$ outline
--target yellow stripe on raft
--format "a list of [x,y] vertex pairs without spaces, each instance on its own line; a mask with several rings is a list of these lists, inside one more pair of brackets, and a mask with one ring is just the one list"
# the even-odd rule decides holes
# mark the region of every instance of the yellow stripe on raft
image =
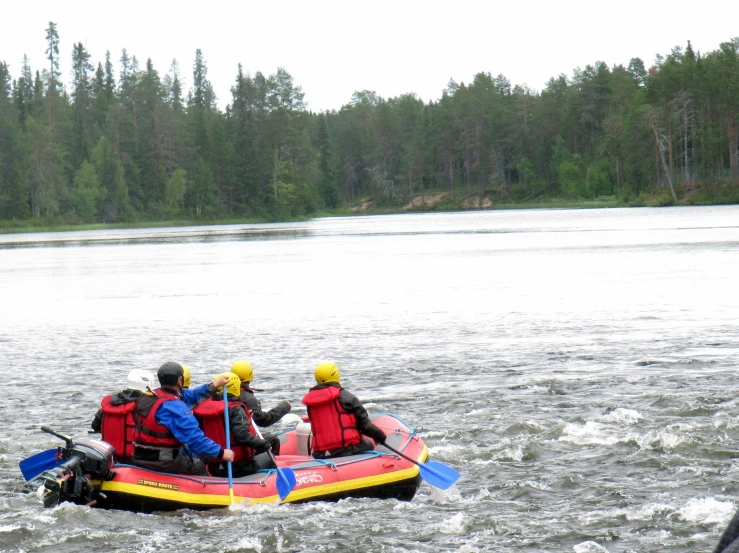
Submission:
[[[312,486],[301,489],[293,489],[284,502],[297,501],[358,489],[388,484],[416,477],[420,471],[419,467],[415,465],[410,468],[385,474],[381,474],[321,485]],[[107,481],[102,484],[102,491],[118,492],[193,505],[216,505],[228,506],[233,503],[230,494],[201,494],[156,488],[149,486],[123,482]],[[247,499],[249,504],[278,502],[280,497],[276,494],[257,498],[235,494],[235,502],[240,503]],[[425,461],[428,457],[428,450],[425,445],[419,456],[419,462]],[[241,485],[238,481],[234,481],[235,493]]]

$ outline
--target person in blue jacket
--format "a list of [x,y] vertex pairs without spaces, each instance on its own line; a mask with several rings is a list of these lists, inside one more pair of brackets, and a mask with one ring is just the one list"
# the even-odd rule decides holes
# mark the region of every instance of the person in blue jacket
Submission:
[[233,451],[223,448],[205,436],[192,412],[190,407],[205,399],[228,382],[228,377],[220,376],[210,384],[206,384],[190,389],[183,388],[184,380],[184,372],[182,366],[178,363],[170,361],[162,365],[157,373],[161,388],[143,394],[137,401],[134,411],[135,424],[133,464],[161,472],[183,474],[208,475],[203,460],[232,461],[234,456]]

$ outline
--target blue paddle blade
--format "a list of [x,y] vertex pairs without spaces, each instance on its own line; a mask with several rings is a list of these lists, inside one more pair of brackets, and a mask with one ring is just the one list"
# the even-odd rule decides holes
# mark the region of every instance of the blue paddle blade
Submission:
[[25,480],[29,481],[44,472],[54,468],[64,461],[57,459],[58,448],[53,448],[41,452],[20,461],[19,466]]
[[277,489],[280,499],[283,500],[287,497],[296,484],[296,478],[293,470],[289,468],[277,468]]
[[461,474],[454,469],[442,463],[433,461],[429,461],[425,463],[419,463],[421,477],[430,484],[441,489],[446,490],[456,482]]

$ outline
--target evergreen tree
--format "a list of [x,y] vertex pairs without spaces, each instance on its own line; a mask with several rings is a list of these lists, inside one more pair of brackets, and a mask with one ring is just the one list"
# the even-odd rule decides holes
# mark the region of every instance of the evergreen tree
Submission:
[[[74,45],[72,60],[73,78],[73,90],[72,94],[74,127],[74,141],[73,166],[78,166],[82,161],[87,159],[93,142],[93,82],[92,77],[93,67],[89,61],[90,56],[80,41]],[[98,75],[102,80],[102,70]]]
[[49,67],[47,75],[47,87],[56,89],[61,85],[59,65],[59,35],[57,29],[56,23],[50,21],[46,32],[47,45],[46,54],[49,61]]
[[30,115],[35,115],[33,83],[33,77],[27,56],[24,54],[22,65],[21,75],[18,79],[14,91],[14,98],[21,128],[24,129],[26,118]]
[[124,170],[119,153],[114,143],[105,136],[102,136],[92,152],[92,163],[101,184],[101,198],[98,211],[101,219],[107,222],[113,222],[126,217],[129,208],[128,189],[124,176]]
[[113,67],[111,59],[110,52],[106,51],[105,69],[104,92],[109,104],[113,101],[115,90],[115,79]]
[[327,120],[328,114],[323,113],[318,115],[317,147],[319,154],[320,171],[321,175],[320,177],[319,192],[324,205],[330,208],[338,207],[339,201],[338,189],[335,182],[331,156],[331,145],[328,132]]
[[28,155],[24,173],[24,178],[29,190],[31,213],[33,217],[53,217],[59,214],[63,204],[67,198],[67,182],[64,164],[64,151],[55,139],[53,134],[54,128],[38,122],[34,117],[29,117],[26,122],[26,135]]
[[11,76],[6,62],[0,62],[0,218],[11,218],[16,216],[18,188],[23,186],[18,173],[17,160],[20,153],[19,143],[20,133],[19,116],[11,94]]

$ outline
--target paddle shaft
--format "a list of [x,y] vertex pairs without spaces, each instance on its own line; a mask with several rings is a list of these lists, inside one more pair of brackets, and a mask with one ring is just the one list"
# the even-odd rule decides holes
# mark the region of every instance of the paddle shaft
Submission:
[[[280,500],[284,501],[291,491],[296,485],[296,478],[294,472],[288,467],[281,469],[278,465],[274,455],[270,449],[267,450],[269,456],[275,467],[277,474],[276,486]],[[264,437],[251,416],[251,423],[258,437],[264,441]]]
[[397,454],[403,458],[419,466],[422,466],[423,464],[416,460],[406,455],[400,451],[385,443],[386,444],[381,444],[385,447],[390,450]]
[[392,451],[403,458],[419,466],[421,477],[430,484],[443,489],[448,489],[461,476],[458,472],[450,467],[438,462],[431,462],[421,463],[409,457],[391,446],[384,444],[386,448]]
[[[252,418],[251,421],[257,435],[260,439],[264,440],[263,436],[261,432]],[[277,466],[276,458],[275,457],[270,448],[267,452],[270,458],[276,466]],[[279,467],[277,467],[277,469],[279,471]]]
[[[228,401],[228,397],[226,385],[223,385],[223,392],[224,405],[225,427],[226,449],[231,450],[230,437],[230,423]],[[227,470],[229,489],[229,493],[232,505],[235,502],[233,486],[232,465],[232,461],[227,461]]]

